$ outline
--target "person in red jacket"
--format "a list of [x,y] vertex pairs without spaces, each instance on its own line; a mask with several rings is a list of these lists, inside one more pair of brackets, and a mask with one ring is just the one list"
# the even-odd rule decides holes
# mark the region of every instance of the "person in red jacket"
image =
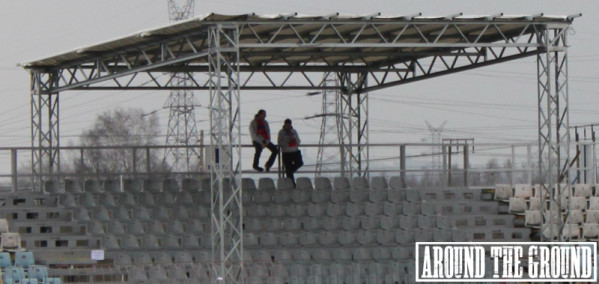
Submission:
[[261,172],[265,170],[259,166],[259,162],[260,158],[263,148],[267,148],[271,151],[271,155],[265,165],[266,172],[269,172],[271,168],[275,161],[278,151],[277,147],[271,142],[269,124],[265,119],[266,115],[266,111],[262,109],[257,113],[254,118],[251,122],[249,126],[250,133],[255,150],[253,162],[253,169]]

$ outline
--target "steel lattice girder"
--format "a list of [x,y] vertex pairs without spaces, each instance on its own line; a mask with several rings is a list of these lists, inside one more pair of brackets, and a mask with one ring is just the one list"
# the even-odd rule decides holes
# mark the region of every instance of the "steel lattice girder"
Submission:
[[[546,24],[528,21],[517,22],[487,21],[445,22],[375,21],[348,22],[314,21],[290,21],[230,23],[240,31],[239,43],[240,65],[240,89],[321,89],[322,72],[366,72],[370,86],[364,92],[387,87],[533,55],[542,44],[536,41],[535,31],[543,28]],[[29,63],[23,66],[42,72],[55,72],[59,77],[58,85],[52,86],[43,84],[40,93],[54,93],[70,89],[168,89],[181,88],[171,84],[177,73],[187,73],[191,80],[190,89],[210,89],[208,60],[207,29],[218,23],[208,22],[170,33],[159,30],[142,33],[137,37],[127,38],[113,44],[116,48],[110,48],[112,43],[85,48],[55,58]]]
[[31,72],[31,114],[32,120],[31,135],[32,147],[39,147],[36,149],[32,150],[32,188],[41,190],[44,176],[60,172],[60,153],[57,149],[60,147],[59,140],[59,94],[39,94],[41,88],[56,84],[57,77],[53,73],[49,74],[43,74]]
[[539,132],[539,175],[542,193],[540,194],[541,204],[545,204],[546,197],[549,202],[549,209],[541,227],[541,238],[544,239],[565,241],[563,233],[565,223],[562,217],[562,208],[569,212],[569,204],[562,204],[562,197],[572,196],[569,174],[570,166],[569,145],[570,141],[569,130],[567,57],[567,33],[569,29],[569,25],[552,25],[536,32],[539,39],[544,45],[537,55],[538,98]]
[[[237,48],[237,28],[233,27],[216,27],[210,31],[209,37],[211,46],[210,61],[210,112],[211,144],[214,148],[214,156],[209,162],[211,177],[211,220],[213,272],[216,279],[225,280],[229,283],[243,283],[243,215],[241,181],[241,150],[239,79],[238,65],[239,55]],[[220,42],[221,38],[225,38],[225,42]]]

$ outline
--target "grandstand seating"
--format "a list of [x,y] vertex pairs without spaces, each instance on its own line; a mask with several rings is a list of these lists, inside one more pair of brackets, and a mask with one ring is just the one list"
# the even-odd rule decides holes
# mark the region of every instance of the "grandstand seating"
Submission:
[[[337,177],[333,179],[319,177],[313,180],[298,176],[296,189],[290,179],[282,178],[276,181],[270,178],[242,179],[244,219],[244,254],[249,263],[246,276],[259,282],[304,282],[309,278],[325,282],[335,279],[373,283],[387,283],[406,280],[413,273],[413,245],[415,241],[530,241],[530,228],[514,228],[514,215],[499,215],[500,202],[484,200],[480,190],[465,188],[427,188],[409,189],[403,188],[399,177],[386,178],[381,176],[370,179]],[[56,212],[62,220],[81,224],[84,230],[73,227],[71,234],[64,233],[60,237],[69,240],[66,249],[77,248],[75,243],[89,240],[84,247],[88,249],[105,249],[108,260],[113,260],[115,265],[127,267],[117,273],[127,273],[130,280],[142,283],[156,278],[163,282],[174,279],[182,281],[210,277],[207,263],[210,259],[210,200],[209,181],[194,179],[175,180],[171,179],[123,179],[123,185],[118,180],[84,181],[71,180],[67,191],[67,183],[47,194],[58,202],[34,209],[40,212]],[[525,215],[530,226],[543,216],[531,199],[535,192],[535,187],[521,186],[516,190],[509,185],[496,199],[511,205],[510,199],[517,200],[512,212]],[[579,230],[577,237],[599,237],[599,229],[587,221],[599,219],[599,215],[589,215],[589,208],[584,207],[582,222],[579,215],[568,231],[573,236]],[[34,229],[21,235],[29,250],[45,250],[30,240],[39,240],[39,230]],[[578,197],[586,198],[589,190],[581,189]],[[36,220],[20,220],[34,228]],[[9,218],[9,223],[22,224]],[[583,201],[577,201],[576,206],[582,206]],[[44,262],[52,263],[53,259],[49,258]]]

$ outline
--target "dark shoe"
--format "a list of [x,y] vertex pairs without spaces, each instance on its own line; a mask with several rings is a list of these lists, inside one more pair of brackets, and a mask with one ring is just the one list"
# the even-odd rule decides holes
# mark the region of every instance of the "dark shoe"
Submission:
[[[259,172],[263,172],[265,170],[263,168],[256,166],[255,166],[252,168]],[[267,170],[268,172],[268,167]]]
[[265,165],[266,172],[270,172],[271,166]]

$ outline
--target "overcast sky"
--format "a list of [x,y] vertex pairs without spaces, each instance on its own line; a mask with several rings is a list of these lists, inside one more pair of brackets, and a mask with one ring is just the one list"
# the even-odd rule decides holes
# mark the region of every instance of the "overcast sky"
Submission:
[[[370,142],[419,142],[430,138],[425,119],[435,126],[447,121],[443,137],[462,138],[474,138],[480,142],[509,142],[537,141],[537,90],[535,57],[378,91],[370,94]],[[68,51],[80,47],[128,35],[141,30],[168,24],[167,0],[60,0],[44,1],[22,0],[17,1],[1,0],[0,5],[0,34],[2,38],[0,64],[0,146],[30,146],[30,109],[28,72],[16,66],[19,62],[29,61]],[[305,14],[322,15],[338,12],[345,14],[370,14],[378,11],[386,15],[406,15],[421,12],[426,16],[448,15],[462,12],[466,15],[487,15],[502,12],[508,15],[518,15],[544,13],[550,15],[584,14],[573,23],[574,32],[569,35],[571,124],[599,122],[596,110],[599,106],[599,75],[595,72],[599,57],[599,37],[597,33],[599,5],[596,1],[408,1],[386,0],[357,1],[351,0],[328,1],[316,0],[288,1],[278,0],[258,1],[211,0],[195,2],[195,16],[208,13],[237,14],[245,13],[270,14],[296,12]],[[81,131],[90,126],[96,114],[117,107],[141,107],[149,113],[157,110],[163,127],[167,125],[168,111],[162,108],[169,92],[124,92],[71,91],[61,93],[61,145],[76,144]],[[304,120],[303,118],[320,112],[320,97],[307,97],[303,91],[260,92],[242,92],[243,131],[247,134],[247,125],[256,111],[261,108],[267,109],[272,128],[278,129],[285,118],[292,117],[304,143],[317,143],[321,120]],[[198,115],[199,129],[207,129],[207,110],[199,109]],[[207,93],[198,92],[199,104],[207,105]],[[244,143],[249,143],[249,136],[244,136]],[[306,107],[297,108],[299,102]]]

